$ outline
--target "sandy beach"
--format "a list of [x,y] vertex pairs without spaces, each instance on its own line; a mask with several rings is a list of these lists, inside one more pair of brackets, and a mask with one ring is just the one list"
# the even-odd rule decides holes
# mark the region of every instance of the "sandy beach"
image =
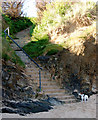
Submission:
[[87,102],[81,102],[77,103],[67,104],[56,106],[55,105],[54,109],[50,110],[47,112],[43,112],[31,114],[29,114],[26,116],[21,116],[17,114],[2,114],[2,117],[5,118],[96,118],[96,95],[92,95]]

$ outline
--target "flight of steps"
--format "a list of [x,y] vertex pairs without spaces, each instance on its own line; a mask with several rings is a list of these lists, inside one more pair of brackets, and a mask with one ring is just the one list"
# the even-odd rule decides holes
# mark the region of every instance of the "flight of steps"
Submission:
[[[47,70],[43,69],[41,72],[41,81],[42,91],[44,91],[45,95],[50,95],[48,96],[53,97],[65,102],[66,103],[76,102],[76,100],[74,96],[73,95],[69,95],[65,90],[60,88],[60,87],[56,82],[56,81],[51,80],[51,75]],[[39,69],[26,55],[21,51],[16,51],[16,53],[21,59],[25,64],[26,66],[25,70],[26,68],[26,73],[25,73],[32,81],[31,85],[32,84],[35,83],[38,87],[39,85]]]
[[[41,80],[42,92],[43,90],[45,94],[51,96],[49,97],[53,97],[57,98],[62,101],[65,101],[65,103],[69,103],[76,102],[76,100],[74,96],[70,94],[68,94],[68,92],[63,89],[61,89],[59,85],[56,82],[56,81],[51,80],[51,75],[47,70],[43,68],[43,70],[41,72]],[[37,85],[38,87],[39,85],[39,69],[25,54],[21,51],[19,51],[19,50],[15,44],[13,43],[10,45],[15,47],[13,48],[16,52],[16,53],[21,59],[25,64],[26,68],[25,69],[26,72],[24,73],[29,77],[27,78],[31,79],[31,83],[29,84],[33,84],[33,83]],[[17,42],[22,48],[26,43],[25,41],[24,43],[25,39],[23,39],[27,36],[23,34],[25,33],[26,34],[23,30],[21,34],[21,32],[18,33],[16,37],[21,38],[18,40],[16,39],[15,41],[19,41]],[[27,32],[28,34],[28,31]]]

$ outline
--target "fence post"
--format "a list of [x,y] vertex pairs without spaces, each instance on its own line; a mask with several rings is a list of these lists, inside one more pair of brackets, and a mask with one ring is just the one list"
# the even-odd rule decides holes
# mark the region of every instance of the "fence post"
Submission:
[[41,72],[39,68],[39,89],[41,93]]

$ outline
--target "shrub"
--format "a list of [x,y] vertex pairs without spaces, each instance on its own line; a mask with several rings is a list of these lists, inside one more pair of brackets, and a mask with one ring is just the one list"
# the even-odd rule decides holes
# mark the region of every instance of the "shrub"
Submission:
[[2,12],[12,18],[19,18],[22,14],[21,8],[22,8],[24,1],[22,0],[17,0],[11,1],[13,0],[8,1],[8,0],[7,1],[3,1],[2,4]]
[[4,37],[2,40],[2,59],[4,59],[6,61],[10,60],[11,61],[16,64],[22,67],[25,67],[25,65],[21,60],[15,53],[16,52],[12,50],[9,43],[8,42],[4,40]]
[[[32,41],[40,41],[44,39],[49,41],[49,40],[54,43],[56,43],[62,45],[62,47],[59,46],[60,45],[55,45],[49,42],[44,46],[44,43],[42,42],[44,47],[42,48],[44,49],[38,49],[38,51],[36,49],[34,44],[31,45],[31,49],[33,49],[33,50],[29,50],[29,49],[26,51],[30,51],[30,55],[33,54],[36,56],[42,54],[46,55],[47,54],[52,55],[50,54],[54,54],[63,49],[61,47],[68,48],[71,46],[69,44],[72,38],[68,38],[66,37],[70,35],[68,34],[74,32],[76,28],[78,29],[79,27],[88,26],[92,24],[95,17],[94,17],[96,12],[94,11],[96,11],[95,7],[95,3],[90,1],[86,2],[86,4],[83,2],[71,2],[68,0],[64,1],[66,0],[56,0],[52,2],[51,3],[46,5],[46,9],[43,11],[43,15],[39,23],[35,26],[34,30],[30,31],[32,32]],[[36,42],[38,48],[40,48],[38,42]],[[31,52],[34,50],[38,52],[32,52],[34,53]],[[62,36],[61,38],[59,37]]]
[[10,32],[11,36],[12,35],[18,32],[27,28],[32,25],[32,22],[28,19],[30,18],[24,17],[20,17],[19,19],[17,18],[18,19],[13,19],[7,15],[4,14],[2,15],[3,19],[3,23],[5,20],[5,23],[3,25],[3,30],[7,28],[5,28],[7,23],[7,26],[9,26]]

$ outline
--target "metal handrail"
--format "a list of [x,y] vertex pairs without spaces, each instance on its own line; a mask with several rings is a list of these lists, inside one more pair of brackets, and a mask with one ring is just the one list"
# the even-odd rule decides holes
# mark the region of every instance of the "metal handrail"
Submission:
[[[41,71],[40,70],[42,70],[42,67],[39,66],[39,64],[37,64],[38,63],[34,61],[23,49],[23,48],[18,45],[17,42],[16,42],[10,37],[9,32],[9,27],[4,30],[5,35],[5,39],[6,39],[6,35],[19,47],[26,55],[27,56],[31,59],[30,60],[34,62],[35,65],[36,63],[36,66],[39,68],[39,87],[41,93]],[[8,30],[8,33],[5,32]]]

